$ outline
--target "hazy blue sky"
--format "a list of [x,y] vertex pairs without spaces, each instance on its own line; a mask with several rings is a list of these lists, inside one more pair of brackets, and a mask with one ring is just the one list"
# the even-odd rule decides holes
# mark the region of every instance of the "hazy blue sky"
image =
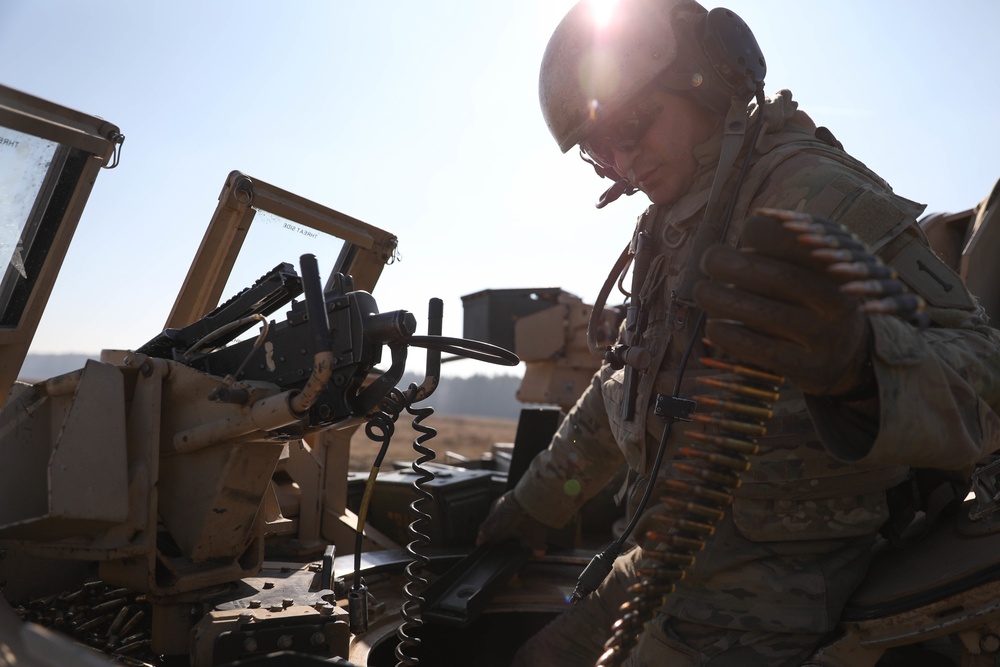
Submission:
[[[429,297],[445,299],[445,334],[462,335],[462,296],[488,288],[560,286],[591,303],[645,203],[640,194],[597,211],[592,203],[605,186],[575,154],[561,155],[541,120],[537,100],[538,63],[549,36],[571,0],[281,1],[3,0],[0,4],[0,82],[114,122],[127,137],[118,169],[101,172],[32,349],[38,353],[138,347],[161,330],[229,171],[236,169],[398,234],[401,261],[387,268],[374,293],[382,311],[403,308],[417,313],[421,328]],[[727,5],[750,23],[768,60],[767,92],[788,87],[818,123],[830,127],[847,149],[885,177],[899,193],[928,205],[928,211],[962,211],[984,198],[1000,174],[1000,134],[997,130],[1000,3],[989,0],[951,2],[884,0],[731,0]],[[460,362],[445,370],[465,374],[488,369],[477,362]],[[282,261],[298,262],[276,249],[257,274]],[[328,271],[336,257],[319,257],[321,270]]]

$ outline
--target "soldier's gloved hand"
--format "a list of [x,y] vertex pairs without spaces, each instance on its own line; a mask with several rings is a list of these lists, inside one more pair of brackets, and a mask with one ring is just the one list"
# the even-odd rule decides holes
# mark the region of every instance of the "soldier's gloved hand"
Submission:
[[805,392],[814,395],[852,395],[872,379],[869,364],[871,334],[867,320],[867,312],[891,313],[911,317],[922,310],[924,303],[898,280],[894,271],[871,254],[864,244],[839,224],[799,213],[768,210],[758,212],[745,222],[742,249],[715,246],[703,255],[702,269],[711,280],[702,281],[695,287],[694,298],[707,313],[706,336],[728,356],[785,377]]
[[544,556],[547,545],[546,540],[549,527],[535,519],[522,508],[515,498],[513,491],[508,491],[494,502],[488,515],[481,525],[477,536],[476,545],[499,542],[513,538],[518,539],[521,545],[531,550],[535,557]]

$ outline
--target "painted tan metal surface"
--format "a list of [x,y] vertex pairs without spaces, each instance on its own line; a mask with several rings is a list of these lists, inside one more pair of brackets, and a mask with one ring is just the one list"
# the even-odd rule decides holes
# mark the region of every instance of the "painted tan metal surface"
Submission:
[[[22,92],[0,85],[0,132],[4,139],[3,148],[9,150],[17,141],[6,136],[5,129],[31,137],[56,142],[57,146],[34,205],[20,237],[13,240],[30,255],[32,239],[27,236],[43,224],[52,231],[47,247],[38,249],[45,259],[29,274],[25,264],[22,282],[16,287],[23,292],[18,298],[20,313],[15,322],[9,320],[0,328],[0,406],[4,403],[27,353],[97,175],[112,158],[120,132],[113,124]],[[6,293],[18,279],[17,268],[12,261],[0,272],[0,292]],[[65,207],[61,214],[49,211],[50,194],[58,180],[70,188],[59,192]],[[66,164],[72,155],[77,157]]]

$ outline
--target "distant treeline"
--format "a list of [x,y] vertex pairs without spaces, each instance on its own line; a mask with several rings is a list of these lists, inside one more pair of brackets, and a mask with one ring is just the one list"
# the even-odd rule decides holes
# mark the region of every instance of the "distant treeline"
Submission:
[[50,378],[82,368],[88,359],[98,359],[99,355],[73,354],[28,354],[17,377],[24,382],[34,382]]
[[[492,417],[517,419],[522,405],[516,399],[515,395],[521,380],[519,375],[504,375],[496,376],[475,375],[466,378],[444,376],[432,396],[425,402],[439,414]],[[53,377],[82,368],[89,358],[96,358],[100,355],[70,354],[28,354],[19,376],[24,382],[33,382]],[[398,386],[404,389],[413,382],[420,383],[424,379],[413,373],[405,373]]]
[[[516,420],[523,405],[517,401],[515,395],[521,381],[521,376],[508,375],[494,376],[474,375],[466,378],[444,376],[439,385],[427,402],[437,413],[445,415],[460,415],[507,418]],[[405,373],[399,385],[404,390],[412,382],[422,383],[423,378],[411,373]]]

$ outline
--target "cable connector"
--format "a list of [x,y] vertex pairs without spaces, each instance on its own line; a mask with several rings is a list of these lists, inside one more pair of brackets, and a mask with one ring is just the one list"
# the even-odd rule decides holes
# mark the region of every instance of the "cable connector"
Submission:
[[349,625],[351,633],[356,634],[362,634],[367,631],[369,622],[368,607],[368,589],[366,584],[362,583],[351,588],[348,594],[348,607]]
[[599,587],[611,571],[615,560],[620,553],[622,545],[616,541],[610,544],[600,553],[595,556],[579,576],[575,589],[570,599],[571,604],[577,603]]

